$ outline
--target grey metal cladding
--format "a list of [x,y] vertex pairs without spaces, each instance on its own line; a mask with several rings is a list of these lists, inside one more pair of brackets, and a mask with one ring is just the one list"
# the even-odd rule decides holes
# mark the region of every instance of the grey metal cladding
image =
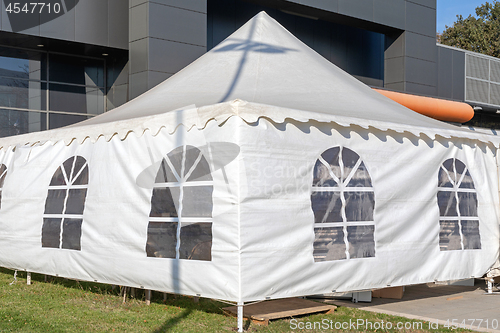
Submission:
[[338,13],[341,14],[369,21],[373,21],[374,5],[374,0],[355,0],[357,1],[349,0],[338,0]]
[[384,82],[387,84],[401,82],[405,82],[404,62],[405,58],[403,57],[394,58],[386,59],[384,63],[384,71],[385,73],[384,78]]
[[128,41],[129,10],[127,2],[122,0],[108,0],[108,46],[118,48],[124,49],[128,49]]
[[419,84],[427,85],[437,87],[437,66],[436,62],[432,62],[413,58],[409,57],[405,57],[405,78],[407,82],[411,82]]
[[[6,10],[6,1],[1,1],[1,6],[2,10],[1,15],[1,21],[2,25],[1,30],[11,32],[15,31],[23,34],[34,35],[38,36],[40,33],[40,15],[32,14],[30,13],[28,21],[25,21],[25,15],[17,14],[13,13],[9,14]],[[9,3],[14,3],[14,1],[9,1]]]
[[374,0],[374,5],[373,20],[374,22],[393,27],[399,29],[404,30],[406,25],[406,0]]
[[174,74],[160,72],[150,71],[148,73],[148,88],[150,89],[164,81],[173,75]]
[[148,89],[148,71],[143,71],[143,72],[131,74],[130,77],[129,94],[129,98],[130,100],[134,98],[147,91]]
[[431,37],[435,38],[436,32],[436,10],[428,7],[412,3],[413,2],[406,2],[406,30],[412,32],[417,33]]
[[436,96],[437,91],[437,87],[435,86],[431,86],[414,83],[410,82],[406,82],[405,87],[406,85],[406,92],[411,93],[430,96]]
[[129,25],[129,42],[148,37],[148,33],[149,29],[148,28],[149,24],[148,19],[148,8],[149,4],[145,3],[142,4],[129,9],[129,18],[130,16]]
[[75,40],[75,5],[78,3],[74,0],[66,0],[65,3],[67,9],[69,9],[65,14],[47,22],[40,25],[40,36],[45,37],[54,38],[73,41]]
[[[153,38],[149,38],[149,58],[148,69],[150,70],[174,74],[198,58],[206,52],[206,47],[199,46],[175,42]],[[165,59],[169,59],[169,61],[165,61]]]
[[6,8],[4,1],[0,1],[1,5],[1,10],[2,8],[1,15],[1,30],[4,31],[12,31],[12,26],[11,28],[10,22],[7,15]]
[[392,39],[388,36],[386,36],[386,49],[384,53],[385,60],[386,59],[387,59],[404,56],[405,50],[406,32],[402,32],[397,38],[393,39]]
[[207,13],[207,0],[153,0],[149,2],[153,2],[161,4],[179,8],[203,13]]
[[[148,68],[148,62],[149,44],[150,38],[142,38],[144,39],[137,40],[130,43],[129,42],[130,72],[131,74],[146,71]],[[165,57],[164,60],[169,58]]]
[[449,98],[453,98],[453,51],[447,48],[438,46],[438,97]]
[[161,5],[149,2],[149,36],[156,38],[179,42],[206,47],[207,43],[207,14]]
[[[129,8],[131,8],[138,5],[148,2],[150,0],[129,0]],[[126,1],[128,0],[123,0]]]
[[465,98],[465,52],[453,50],[452,58],[453,66],[453,94],[452,99],[462,100],[466,99]]
[[108,0],[87,0],[83,1],[80,1],[75,8],[75,41],[80,42],[97,45],[108,46]]
[[435,9],[438,7],[436,5],[437,1],[435,0],[408,0],[406,1],[410,2],[425,6]]
[[412,57],[435,62],[437,59],[437,52],[436,41],[435,37],[430,37],[410,32],[405,33],[406,40],[405,44],[406,48],[405,56]]
[[284,0],[286,1],[304,5],[315,8],[337,13],[338,11],[338,0]]

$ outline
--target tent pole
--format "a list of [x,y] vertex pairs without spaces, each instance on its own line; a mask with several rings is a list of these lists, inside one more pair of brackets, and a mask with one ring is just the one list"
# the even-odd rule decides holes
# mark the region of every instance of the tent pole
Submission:
[[238,302],[237,309],[238,328],[238,332],[243,332],[243,309],[244,303],[242,302]]
[[31,272],[27,272],[27,285],[31,285]]

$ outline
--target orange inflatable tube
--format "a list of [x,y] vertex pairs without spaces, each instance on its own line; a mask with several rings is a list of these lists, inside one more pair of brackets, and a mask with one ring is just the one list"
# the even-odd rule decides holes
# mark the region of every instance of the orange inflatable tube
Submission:
[[376,91],[402,105],[414,111],[424,115],[438,120],[450,122],[464,123],[470,120],[474,115],[474,111],[472,107],[465,103],[446,100],[428,97],[413,95],[378,89],[373,89]]

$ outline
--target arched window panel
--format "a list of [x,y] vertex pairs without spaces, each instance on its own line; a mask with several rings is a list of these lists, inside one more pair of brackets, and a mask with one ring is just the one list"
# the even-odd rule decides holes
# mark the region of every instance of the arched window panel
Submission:
[[469,171],[464,163],[457,159],[452,158],[445,161],[440,168],[438,176],[438,187],[437,198],[440,215],[440,222],[439,245],[441,251],[479,249],[481,248],[479,229],[479,222],[477,209],[478,205],[477,195],[472,178]]
[[374,219],[373,215],[375,200],[371,179],[365,165],[357,153],[345,147],[334,147],[323,152],[314,165],[311,204],[314,216],[314,223],[315,237],[313,254],[315,262],[348,259],[365,258],[375,256],[374,228]]
[[87,161],[81,156],[75,156],[66,160],[55,172],[51,180],[48,191],[45,207],[42,229],[42,247],[78,250],[82,250],[80,242],[82,230],[83,216],[88,185],[88,181],[89,173]]
[[1,207],[1,203],[3,188],[4,183],[7,173],[7,168],[5,164],[0,164],[0,209]]
[[211,261],[213,199],[212,201],[213,183],[210,166],[200,150],[192,146],[182,146],[173,150],[163,159],[155,179],[151,202],[150,221],[148,227],[148,237],[146,245],[146,253],[148,257]]

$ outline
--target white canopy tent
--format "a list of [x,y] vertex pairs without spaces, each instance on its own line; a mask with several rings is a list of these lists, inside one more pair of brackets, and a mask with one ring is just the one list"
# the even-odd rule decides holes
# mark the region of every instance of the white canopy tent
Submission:
[[366,289],[484,276],[499,258],[499,210],[497,156],[497,137],[476,133],[422,116],[376,93],[311,50],[266,14],[260,13],[218,46],[163,83],[130,102],[100,116],[66,128],[1,139],[0,266],[59,276],[239,302]]

